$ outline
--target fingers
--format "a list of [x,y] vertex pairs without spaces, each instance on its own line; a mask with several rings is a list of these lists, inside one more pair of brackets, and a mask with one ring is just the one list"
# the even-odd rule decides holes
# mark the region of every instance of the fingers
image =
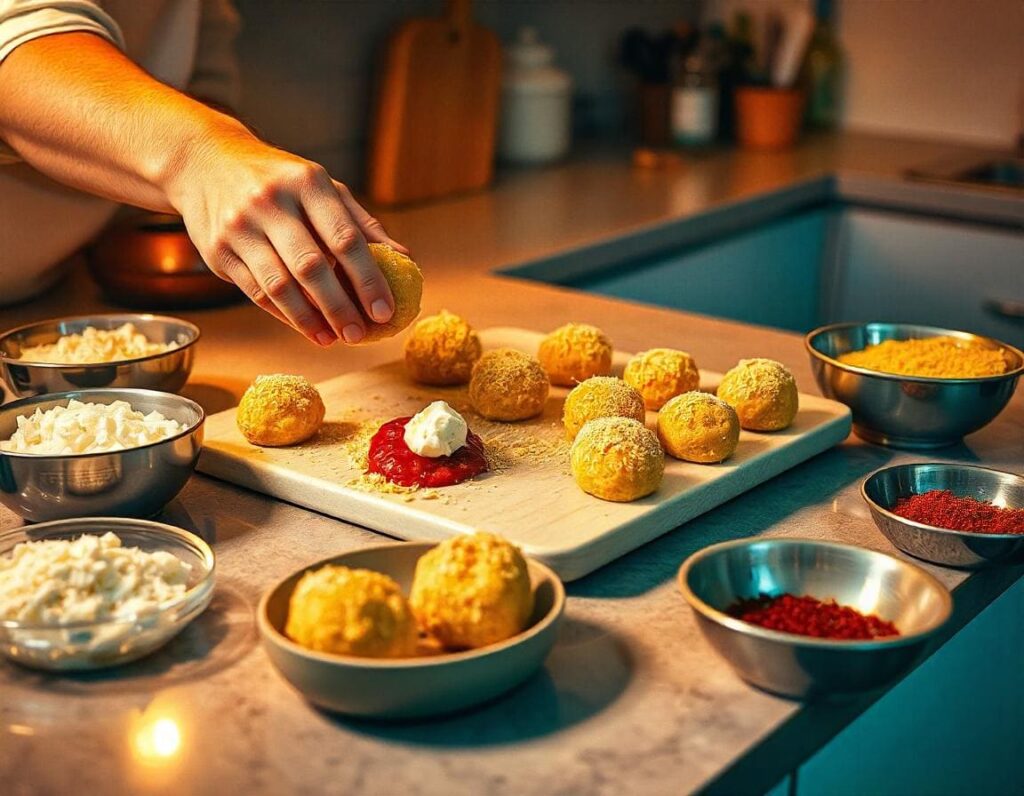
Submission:
[[324,180],[306,191],[302,198],[306,215],[316,233],[334,256],[348,278],[367,317],[381,324],[390,319],[394,311],[394,302],[389,285],[370,253],[365,237],[356,221],[351,215],[334,183],[324,172]]
[[291,216],[267,227],[265,231],[271,243],[305,294],[330,325],[335,337],[351,344],[358,343],[365,335],[365,322],[359,310],[344,289],[335,272],[333,259],[324,253],[306,226]]
[[339,182],[333,181],[335,188],[338,192],[342,202],[368,241],[383,243],[408,256],[410,253],[408,249],[389,236],[380,221],[372,216],[359,204],[346,186]]
[[277,317],[284,320],[312,341],[322,346],[331,345],[337,338],[331,326],[299,285],[267,239],[252,239],[238,247],[237,258],[242,263],[230,272],[231,277],[256,304]]

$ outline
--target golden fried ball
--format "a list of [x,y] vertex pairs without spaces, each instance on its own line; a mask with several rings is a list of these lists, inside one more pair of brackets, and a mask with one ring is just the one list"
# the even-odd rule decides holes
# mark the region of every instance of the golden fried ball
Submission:
[[418,630],[415,618],[397,583],[383,574],[369,570],[327,565],[317,570],[306,572],[298,582],[291,596],[285,632],[296,643],[315,651],[364,657],[387,658],[411,657],[417,653]]
[[519,351],[509,348],[502,348],[484,353],[473,367],[469,387],[469,397],[474,408],[483,417],[494,420],[511,421],[526,419],[542,413],[549,393],[550,386],[547,375],[535,359]]
[[410,599],[411,606],[422,628],[447,647],[457,649],[478,648],[512,637],[524,629],[533,609],[533,595],[527,564],[519,549],[498,536],[483,532],[450,538],[421,557],[417,563]]
[[555,330],[545,337],[540,344],[538,357],[552,384],[563,386],[571,386],[597,375],[606,375],[611,372],[612,358],[612,344],[605,334],[598,328],[590,325],[570,323]]
[[478,335],[464,319],[443,309],[436,315],[426,317],[418,321],[406,341],[404,350],[406,369],[412,379],[423,384],[442,386],[463,384],[469,381],[473,365],[481,357],[481,346]]
[[669,400],[662,408],[658,417],[658,437],[666,453],[678,459],[700,463],[715,463],[723,461],[733,454],[738,445],[740,430],[739,420],[736,412],[729,404],[710,394],[694,391],[679,395]]
[[742,428],[754,431],[776,431],[788,427],[795,418],[798,408],[798,395],[795,379],[786,367],[777,361],[761,358],[741,360],[738,365],[726,373],[717,391],[718,397],[730,404],[736,411]]
[[385,244],[377,243],[370,243],[369,248],[377,265],[389,283],[394,300],[394,312],[390,320],[384,323],[377,323],[364,314],[361,305],[357,302],[365,322],[365,336],[357,343],[361,345],[375,342],[395,335],[410,325],[420,312],[423,284],[423,276],[416,263],[405,255],[398,252]]
[[698,389],[700,378],[697,366],[691,355],[684,351],[667,348],[655,348],[637,354],[629,360],[623,375],[625,382],[640,392],[648,409],[657,411],[670,399],[683,393]]
[[244,393],[237,411],[236,420],[239,429],[249,442],[262,446],[287,446],[306,440],[318,431],[324,419],[325,409],[321,396],[313,385],[303,376],[283,374],[259,375]]
[[628,417],[644,423],[646,415],[644,402],[639,392],[620,379],[614,377],[596,376],[582,382],[570,391],[564,404],[563,421],[567,437],[572,440],[587,421],[600,417]]
[[606,417],[589,421],[582,427],[571,448],[571,467],[574,478],[582,490],[604,500],[623,502],[639,499],[657,490],[661,483],[664,470],[664,455],[655,434],[633,418]]

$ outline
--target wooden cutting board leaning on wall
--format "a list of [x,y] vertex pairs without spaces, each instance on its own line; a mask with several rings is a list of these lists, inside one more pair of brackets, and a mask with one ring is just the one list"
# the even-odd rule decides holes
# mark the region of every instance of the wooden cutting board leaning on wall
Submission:
[[472,22],[470,0],[448,0],[445,16],[409,20],[400,26],[389,41],[375,109],[370,150],[368,193],[374,202],[386,205],[404,204],[482,188],[492,179],[500,90],[501,48],[496,34]]

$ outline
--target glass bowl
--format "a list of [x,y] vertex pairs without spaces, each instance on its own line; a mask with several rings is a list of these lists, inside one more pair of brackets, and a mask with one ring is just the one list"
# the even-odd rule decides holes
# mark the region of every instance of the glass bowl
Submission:
[[0,533],[0,558],[6,558],[18,543],[46,540],[71,540],[84,535],[101,535],[109,531],[118,534],[124,547],[136,547],[146,552],[166,551],[191,566],[186,592],[180,597],[162,604],[151,612],[123,615],[98,621],[78,622],[60,625],[30,623],[0,619],[0,655],[25,666],[54,671],[87,670],[120,665],[140,658],[158,649],[182,630],[206,608],[212,598],[215,576],[214,552],[201,538],[180,528],[147,520],[97,517],[56,521],[18,528]]

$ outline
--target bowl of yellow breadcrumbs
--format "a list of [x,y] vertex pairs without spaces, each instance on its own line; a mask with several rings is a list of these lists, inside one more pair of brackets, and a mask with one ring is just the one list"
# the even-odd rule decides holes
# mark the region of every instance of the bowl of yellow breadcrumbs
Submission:
[[871,442],[900,448],[929,449],[952,445],[991,422],[1007,405],[1024,370],[1024,353],[1004,342],[970,333],[922,325],[883,323],[841,323],[817,328],[804,339],[817,382],[823,394],[851,407],[855,434]]

